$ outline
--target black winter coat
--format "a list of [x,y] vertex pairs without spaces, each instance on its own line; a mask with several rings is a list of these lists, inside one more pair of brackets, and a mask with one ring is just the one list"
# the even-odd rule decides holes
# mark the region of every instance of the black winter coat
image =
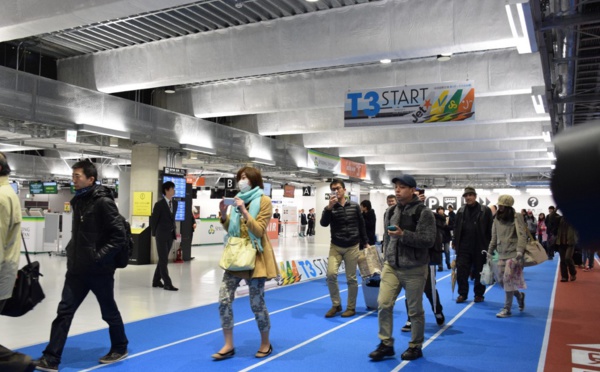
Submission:
[[365,224],[367,238],[369,245],[375,245],[376,243],[376,217],[375,213],[373,209],[370,209],[370,210],[364,213],[363,212],[363,217]]
[[339,202],[333,206],[332,210],[324,209],[320,221],[321,226],[326,227],[331,225],[330,229],[331,233],[331,241],[334,245],[345,248],[360,244],[359,248],[362,249],[367,242],[367,239],[364,220],[359,205],[347,200],[343,207]]
[[83,195],[75,196],[71,201],[73,213],[72,236],[66,248],[67,258],[67,270],[72,273],[83,274],[92,274],[113,273],[115,269],[114,257],[126,243],[126,233],[124,227],[118,218],[119,212],[114,200],[111,190],[103,186],[95,185]]

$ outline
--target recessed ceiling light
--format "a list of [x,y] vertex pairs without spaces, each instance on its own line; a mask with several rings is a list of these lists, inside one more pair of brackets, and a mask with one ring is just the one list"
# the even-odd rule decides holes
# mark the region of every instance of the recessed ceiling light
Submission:
[[308,2],[316,2],[320,0],[318,0],[305,0]]
[[391,63],[391,59],[382,59],[381,58],[380,63],[384,64],[388,64]]

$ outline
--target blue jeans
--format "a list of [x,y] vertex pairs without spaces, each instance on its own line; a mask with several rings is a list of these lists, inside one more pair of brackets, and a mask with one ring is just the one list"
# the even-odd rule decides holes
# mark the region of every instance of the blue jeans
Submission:
[[84,274],[79,275],[67,272],[63,289],[62,297],[57,310],[57,316],[52,324],[49,343],[43,353],[44,357],[51,363],[60,364],[62,354],[74,314],[90,291],[97,297],[103,320],[108,323],[111,343],[110,351],[123,353],[127,350],[128,340],[125,334],[124,325],[114,297],[114,272],[109,274],[88,275]]
[[583,266],[588,266],[586,267],[593,268],[594,266],[594,257],[596,252],[596,248],[585,248],[587,249],[583,249],[582,256],[583,260],[582,261]]

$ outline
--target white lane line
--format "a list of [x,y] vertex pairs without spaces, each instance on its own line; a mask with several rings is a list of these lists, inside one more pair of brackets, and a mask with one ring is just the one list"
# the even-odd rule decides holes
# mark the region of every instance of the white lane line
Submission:
[[[317,336],[294,347],[281,352],[261,362],[249,367],[244,370],[249,370],[257,367],[271,360],[275,359],[324,336],[338,329],[361,319],[377,311],[375,309],[356,318]],[[160,350],[186,342],[215,333],[223,330],[219,328],[167,344],[163,345],[137,353],[130,355],[122,361],[131,359],[156,351]],[[322,299],[329,298],[330,294],[328,294],[298,304],[270,312],[270,314],[275,314],[293,309]],[[108,366],[110,364],[101,364],[87,369],[81,370],[81,372],[85,372],[94,370]],[[235,326],[241,325],[255,320],[253,317],[236,323],[233,325]],[[452,274],[448,274],[436,280],[437,283],[449,277]],[[397,298],[396,302],[406,297],[402,296]],[[348,289],[341,289],[340,293],[346,292]]]
[[[437,332],[433,335],[423,344],[422,348],[424,349],[436,339],[453,324],[461,317],[471,308],[474,306],[475,302],[472,301],[449,322]],[[410,361],[402,361],[398,366],[390,372],[396,372],[400,370],[406,366]],[[488,287],[485,292],[486,293],[493,288],[495,284]]]
[[546,359],[550,333],[555,301],[556,291],[558,281],[558,277],[559,273],[560,264],[561,263],[557,264],[552,293],[549,305],[549,310],[546,322],[544,337],[541,349],[540,358],[538,362],[537,372],[543,372],[545,367],[545,363]]
[[[167,344],[163,345],[150,349],[134,354],[130,355],[126,358],[124,360],[132,359],[149,353],[163,349],[183,343],[202,337],[218,332],[222,331],[222,328],[220,328],[209,331]],[[319,297],[294,305],[271,312],[268,314],[275,314],[286,311],[326,298],[330,297],[329,294]],[[81,372],[90,371],[105,367],[110,364],[102,364],[90,368],[82,370]],[[250,322],[255,321],[254,317],[235,323],[234,327]],[[347,288],[343,290],[340,290],[340,293],[346,292]]]

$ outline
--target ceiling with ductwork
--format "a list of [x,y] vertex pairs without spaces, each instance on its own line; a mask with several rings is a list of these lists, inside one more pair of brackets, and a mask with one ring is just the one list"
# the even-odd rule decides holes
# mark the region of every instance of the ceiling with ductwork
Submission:
[[[17,48],[16,56],[29,51],[56,60],[57,81],[16,76],[14,71],[0,70],[0,147],[1,151],[50,150],[47,155],[67,159],[78,154],[105,159],[108,164],[125,165],[135,144],[150,142],[172,149],[191,170],[209,174],[230,173],[253,157],[272,159],[275,165],[260,165],[267,177],[284,182],[309,183],[334,176],[324,171],[317,175],[299,172],[306,164],[307,148],[367,164],[370,188],[386,184],[398,173],[413,173],[420,184],[437,187],[543,185],[549,180],[555,160],[551,138],[568,127],[600,120],[600,1],[520,0],[276,0],[166,0],[54,1],[8,0],[0,17],[0,40]],[[471,82],[475,89],[475,117],[474,121],[356,127],[344,127],[344,100],[348,91],[454,82]],[[66,129],[81,129],[82,122],[129,133],[128,139],[112,139],[107,135],[84,134],[75,145],[64,141]],[[216,154],[192,156],[181,146],[185,143],[213,149]],[[125,92],[146,92],[150,99],[146,102],[114,97]],[[451,55],[450,60],[440,61],[439,55]],[[175,92],[167,95],[164,87],[173,87]]]

